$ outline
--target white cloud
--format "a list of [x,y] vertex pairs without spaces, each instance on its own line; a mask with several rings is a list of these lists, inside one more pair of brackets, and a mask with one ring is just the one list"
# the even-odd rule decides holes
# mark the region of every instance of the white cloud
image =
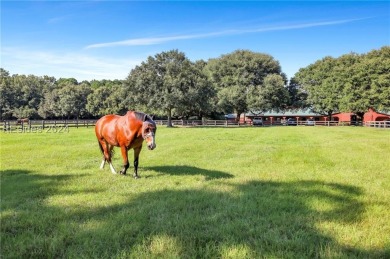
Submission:
[[194,39],[203,38],[222,35],[227,33],[225,32],[218,32],[214,33],[200,34],[187,35],[183,35],[164,37],[141,38],[132,39],[121,41],[111,42],[105,43],[101,43],[89,45],[85,47],[86,49],[95,48],[107,47],[120,46],[140,46],[151,45],[160,44],[166,42],[174,41],[179,40]]
[[252,29],[237,29],[215,32],[199,34],[178,35],[174,36],[155,37],[145,38],[138,38],[119,41],[110,42],[93,44],[86,46],[85,49],[98,48],[108,47],[123,46],[137,46],[154,45],[172,41],[194,39],[207,38],[212,37],[233,35],[255,33],[268,32],[273,31],[288,30],[308,28],[322,26],[327,26],[348,23],[362,19],[349,19],[345,20],[341,20],[321,22],[305,23],[291,25],[287,25],[264,27]]
[[[133,67],[141,62],[141,60],[129,58],[114,59],[114,58],[97,57],[91,56],[81,53],[60,53],[45,51],[33,51],[16,48],[5,48],[7,47],[1,49],[2,64],[3,68],[7,70],[12,74],[16,73],[21,74],[49,75],[57,78],[62,77],[74,77],[79,81],[97,79],[125,79],[125,78]],[[44,71],[44,74],[42,74],[38,71]]]

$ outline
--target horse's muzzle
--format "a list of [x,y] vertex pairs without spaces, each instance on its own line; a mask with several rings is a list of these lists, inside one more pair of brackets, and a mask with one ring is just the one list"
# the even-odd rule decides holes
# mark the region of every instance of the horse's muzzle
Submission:
[[152,150],[156,148],[156,144],[152,143],[154,144],[147,145],[149,150]]

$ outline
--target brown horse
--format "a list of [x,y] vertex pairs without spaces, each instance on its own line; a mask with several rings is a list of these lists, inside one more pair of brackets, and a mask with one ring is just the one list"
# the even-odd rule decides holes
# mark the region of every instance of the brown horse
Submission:
[[155,141],[156,125],[150,116],[140,112],[128,111],[126,115],[122,116],[114,115],[106,115],[97,121],[95,127],[95,131],[99,144],[101,150],[103,154],[103,159],[100,168],[103,169],[106,162],[108,162],[112,173],[117,174],[112,164],[112,151],[114,146],[120,147],[124,165],[120,173],[124,175],[129,167],[128,154],[128,149],[134,149],[134,178],[138,178],[138,163],[139,157],[142,147],[143,140],[145,140],[149,150],[153,150],[156,146]]

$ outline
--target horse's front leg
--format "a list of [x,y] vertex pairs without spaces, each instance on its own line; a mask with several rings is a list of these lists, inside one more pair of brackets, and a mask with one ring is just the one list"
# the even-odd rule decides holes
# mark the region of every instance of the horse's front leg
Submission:
[[123,168],[120,172],[120,174],[121,174],[125,175],[128,168],[129,168],[128,153],[128,148],[127,150],[126,146],[120,146],[123,159],[123,164],[124,164]]
[[136,179],[139,178],[138,173],[139,156],[140,152],[141,152],[142,146],[138,148],[135,148],[134,151],[134,173],[133,177]]

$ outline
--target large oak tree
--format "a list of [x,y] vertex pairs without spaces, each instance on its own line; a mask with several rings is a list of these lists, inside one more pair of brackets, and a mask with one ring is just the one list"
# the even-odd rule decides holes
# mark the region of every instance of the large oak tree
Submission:
[[237,114],[237,118],[244,112],[250,110],[260,112],[269,109],[278,108],[288,102],[288,93],[284,86],[286,80],[278,61],[268,54],[258,53],[247,50],[237,50],[229,54],[223,55],[218,58],[209,60],[206,68],[210,78],[217,92],[218,98],[218,106],[220,110],[226,113],[233,112]]
[[198,113],[202,113],[208,106],[204,104],[209,102],[213,92],[205,74],[202,71],[202,67],[200,64],[196,65],[187,58],[184,53],[174,50],[160,53],[153,56],[149,56],[147,60],[134,68],[130,73],[125,82],[127,89],[127,103],[131,104],[135,103],[144,110],[149,111],[154,111],[164,114],[168,117],[168,126],[172,126],[171,122],[173,111],[175,111],[179,114],[188,111],[196,109]]
[[390,111],[390,47],[384,47],[379,50],[374,50],[366,54],[361,55],[354,53],[346,54],[336,58],[330,57],[326,57],[304,68],[301,68],[295,76],[301,86],[307,94],[307,102],[313,110],[319,113],[326,114],[330,118],[333,113],[338,112],[354,112],[361,118],[368,109]]
[[315,112],[326,115],[330,118],[332,114],[339,111],[340,102],[342,97],[341,94],[343,87],[343,82],[337,80],[338,76],[338,70],[335,69],[337,62],[335,58],[329,56],[319,60],[305,68],[301,68],[295,76],[307,94],[307,102],[309,105]]
[[[390,47],[384,47],[379,50],[374,50],[362,55],[352,64],[351,63],[343,64],[343,68],[345,69],[344,78],[345,83],[343,91],[343,97],[340,104],[341,110],[345,112],[355,112],[358,116],[363,117],[364,113],[370,108],[379,111],[390,111]],[[341,59],[350,58],[350,55],[344,55]]]

